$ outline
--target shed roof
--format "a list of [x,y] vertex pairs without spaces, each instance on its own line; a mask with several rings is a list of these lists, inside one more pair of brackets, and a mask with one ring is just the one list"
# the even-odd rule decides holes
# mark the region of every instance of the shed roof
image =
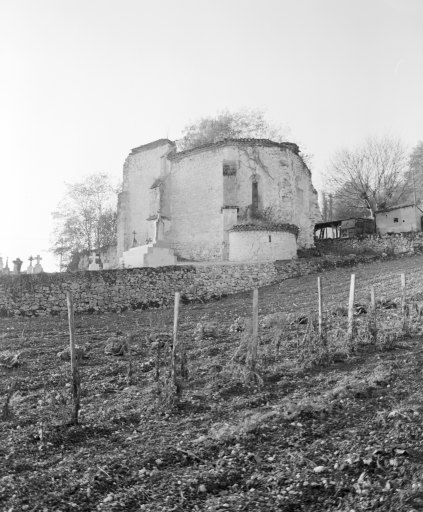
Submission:
[[321,222],[315,224],[315,231],[319,229],[322,229],[328,227],[336,227],[341,225],[341,223],[348,221],[361,221],[374,222],[374,219],[367,217],[351,217],[349,218],[345,218],[336,220]]

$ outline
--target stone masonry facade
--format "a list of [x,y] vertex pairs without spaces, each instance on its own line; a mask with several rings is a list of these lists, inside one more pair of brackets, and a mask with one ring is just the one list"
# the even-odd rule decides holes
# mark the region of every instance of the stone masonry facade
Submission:
[[166,139],[162,139],[134,149],[125,161],[123,175],[123,190],[119,197],[118,210],[118,258],[134,244],[134,235],[137,243],[141,245],[154,238],[154,228],[159,219],[162,224],[163,238],[175,252],[179,259],[191,261],[220,261],[229,259],[229,231],[234,225],[247,221],[256,215],[266,221],[295,224],[299,228],[298,247],[309,247],[313,245],[313,234],[314,224],[321,219],[316,192],[312,184],[310,171],[300,156],[298,146],[291,143],[278,143],[263,139],[231,139],[177,153],[175,143]]
[[371,251],[377,254],[397,255],[404,254],[410,255],[419,252],[423,252],[423,232],[410,232],[408,233],[389,234],[381,235],[377,234],[364,236],[359,238],[346,238],[336,239],[316,240],[316,248],[325,254],[340,253],[359,253]]

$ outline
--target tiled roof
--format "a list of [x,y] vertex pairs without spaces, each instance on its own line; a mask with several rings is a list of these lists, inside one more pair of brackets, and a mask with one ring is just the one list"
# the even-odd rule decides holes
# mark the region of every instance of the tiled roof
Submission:
[[300,229],[296,225],[284,223],[274,223],[268,222],[270,223],[258,224],[253,223],[249,224],[237,224],[232,227],[229,231],[276,231],[289,232],[297,235]]
[[316,230],[327,227],[336,226],[340,226],[342,222],[351,221],[349,220],[359,221],[374,222],[374,219],[373,219],[369,217],[348,217],[350,218],[345,218],[329,221],[315,223],[315,230]]
[[407,204],[403,205],[400,205],[388,208],[381,210],[376,211],[375,213],[383,213],[388,212],[399,209],[411,207],[416,206],[413,204]]
[[206,144],[190,149],[179,152],[173,153],[168,156],[168,159],[173,160],[177,160],[191,154],[193,154],[211,149],[229,145],[250,146],[279,147],[282,149],[287,149],[298,155],[299,153],[299,148],[297,144],[288,142],[277,142],[267,139],[245,138],[228,138],[221,141]]

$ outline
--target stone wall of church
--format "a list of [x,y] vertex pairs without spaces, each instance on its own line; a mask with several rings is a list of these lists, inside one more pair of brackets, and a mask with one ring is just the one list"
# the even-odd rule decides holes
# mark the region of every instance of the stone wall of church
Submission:
[[118,205],[118,258],[122,256],[123,251],[127,250],[132,246],[134,230],[136,239],[139,244],[144,244],[148,236],[148,218],[150,214],[150,190],[156,179],[166,173],[166,161],[165,156],[174,149],[174,143],[166,139],[164,139],[134,149],[125,161],[123,173],[123,189],[120,195]]
[[221,149],[212,149],[178,159],[172,159],[171,172],[166,181],[164,187],[168,194],[170,209],[171,228],[165,237],[174,249],[177,256],[191,261],[200,260],[222,260],[223,216],[222,210],[223,198],[222,160]]
[[257,182],[258,196],[257,208],[265,220],[295,224],[301,229],[298,238],[298,247],[310,247],[314,245],[314,224],[321,219],[317,199],[317,193],[312,185],[310,172],[300,157],[289,149],[275,146],[250,145],[242,143],[200,149],[189,153],[185,156],[176,154],[171,157],[172,165],[170,181],[172,190],[170,196],[172,228],[169,234],[170,240],[178,255],[189,260],[206,260],[221,259],[227,239],[224,232],[232,226],[225,224],[222,206],[238,206],[238,222],[248,221],[253,209],[252,194],[253,182]]
[[232,158],[238,158],[239,164],[238,177],[238,203],[241,208],[241,217],[252,201],[252,183],[253,179],[258,179],[259,209],[266,216],[274,222],[297,224],[300,230],[297,243],[299,247],[311,247],[314,243],[314,226],[321,218],[317,200],[317,193],[311,183],[311,174],[300,157],[288,149],[283,149],[279,147],[244,146],[240,145],[232,149]]
[[297,242],[299,248],[308,248],[314,246],[314,227],[317,222],[321,222],[321,213],[318,204],[317,190],[312,185],[310,170],[304,164],[301,158],[295,155],[291,155],[291,164],[295,181],[295,189],[296,193],[295,197],[293,213],[293,218],[291,222],[299,227],[299,232]]
[[[256,141],[252,139],[219,143],[177,154],[171,142],[166,139],[134,149],[125,162],[123,191],[120,197],[118,221],[118,257],[132,245],[134,230],[138,244],[144,244],[149,235],[147,219],[151,214],[151,186],[160,177],[160,199],[161,215],[169,219],[165,237],[179,258],[191,261],[218,260],[227,259],[229,253],[228,232],[234,222],[245,222],[258,215],[265,221],[296,224],[299,228],[298,245],[303,248],[313,246],[313,226],[320,218],[316,192],[312,185],[310,172],[297,152],[298,148],[294,144],[276,145],[268,141]],[[237,217],[228,214],[228,208],[237,209]]]

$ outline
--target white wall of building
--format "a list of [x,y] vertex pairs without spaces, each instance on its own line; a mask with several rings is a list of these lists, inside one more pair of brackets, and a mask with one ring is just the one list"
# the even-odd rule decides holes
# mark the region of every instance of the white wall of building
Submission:
[[422,229],[421,219],[423,216],[423,212],[413,205],[412,205],[402,207],[380,212],[376,212],[375,216],[377,232],[381,234],[392,233],[397,233],[415,231],[421,231]]
[[229,231],[229,260],[234,262],[251,261],[265,261],[288,260],[296,257],[297,249],[296,236],[291,233],[279,231],[237,231]]

